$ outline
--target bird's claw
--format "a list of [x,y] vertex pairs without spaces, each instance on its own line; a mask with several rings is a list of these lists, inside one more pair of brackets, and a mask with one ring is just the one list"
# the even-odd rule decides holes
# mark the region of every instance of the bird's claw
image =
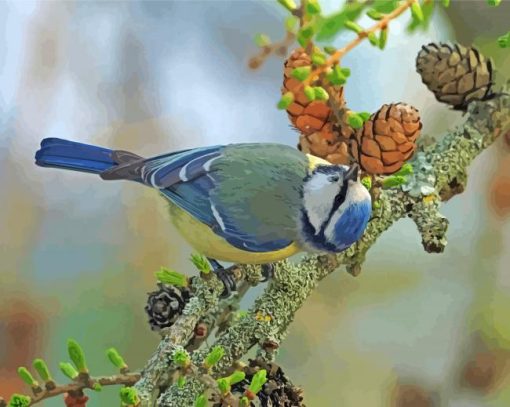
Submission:
[[233,275],[227,270],[229,269],[221,268],[216,270],[215,271],[216,275],[224,285],[224,289],[221,294],[219,298],[226,298],[230,297],[233,292],[237,291],[236,281]]
[[262,268],[262,273],[263,279],[259,281],[261,282],[266,282],[274,276],[274,265],[271,263],[266,263],[268,264],[263,264],[261,268]]
[[220,295],[220,298],[226,298],[230,297],[233,292],[237,291],[236,281],[233,275],[229,270],[224,268],[217,260],[208,258],[213,270],[217,277],[224,285],[224,289]]

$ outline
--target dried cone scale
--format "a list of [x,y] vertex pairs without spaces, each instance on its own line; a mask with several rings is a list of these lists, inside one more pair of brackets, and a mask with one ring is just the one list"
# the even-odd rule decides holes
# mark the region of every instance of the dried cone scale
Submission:
[[493,73],[491,61],[487,59],[474,48],[467,48],[458,44],[451,45],[442,43],[438,44],[432,43],[422,47],[416,59],[416,69],[421,76],[423,82],[435,95],[437,100],[451,105],[457,109],[465,110],[471,100],[484,100],[492,96],[491,90]]
[[401,103],[395,104],[385,104],[364,123],[363,128],[358,131],[355,138],[351,143],[351,151],[355,160],[359,162],[363,170],[371,174],[391,174],[399,170],[402,166],[414,153],[416,149],[416,141],[420,134],[422,125],[418,111],[414,107]]
[[285,63],[283,94],[290,91],[294,93],[294,101],[287,109],[290,121],[300,133],[300,139],[298,147],[302,151],[325,159],[334,164],[349,164],[357,161],[365,172],[373,175],[391,174],[399,170],[402,166],[413,154],[416,149],[416,142],[422,126],[418,112],[414,107],[401,103],[388,105],[384,105],[366,121],[361,129],[356,132],[346,121],[346,114],[340,122],[329,105],[345,108],[343,92],[343,87],[339,86],[329,88],[330,100],[330,105],[324,101],[309,101],[305,94],[300,81],[292,77],[292,69],[311,65],[312,61],[303,49],[299,48],[293,51]]
[[[288,107],[287,112],[292,125],[300,132],[299,148],[304,152],[323,158],[335,164],[348,164],[350,160],[348,148],[349,139],[354,133],[352,128],[346,124],[342,125],[333,125],[332,117],[333,113],[326,101],[308,101],[300,82],[292,76],[292,69],[305,66],[310,66],[312,62],[309,56],[301,47],[294,50],[285,63],[282,93],[290,91],[294,92],[294,102]],[[329,96],[335,98],[335,102],[340,106],[344,105],[343,88],[337,85],[334,94]]]

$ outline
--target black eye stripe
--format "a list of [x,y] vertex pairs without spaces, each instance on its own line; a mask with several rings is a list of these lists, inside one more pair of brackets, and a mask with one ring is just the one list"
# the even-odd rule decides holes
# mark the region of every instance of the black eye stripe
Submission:
[[344,181],[341,188],[339,192],[335,197],[333,204],[333,205],[327,218],[326,218],[321,226],[320,231],[320,235],[323,236],[325,231],[325,229],[329,223],[333,214],[337,211],[344,201],[345,201],[348,187],[348,180]]

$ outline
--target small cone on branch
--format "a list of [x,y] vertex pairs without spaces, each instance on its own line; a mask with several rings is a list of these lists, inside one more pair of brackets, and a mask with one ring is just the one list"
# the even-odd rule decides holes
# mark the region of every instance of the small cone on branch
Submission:
[[[345,105],[343,86],[328,86],[329,102],[320,100],[309,101],[300,82],[292,76],[293,69],[312,65],[311,57],[301,48],[294,50],[285,63],[283,93],[294,92],[294,100],[286,110],[292,124],[300,133],[298,148],[302,151],[324,159],[334,164],[350,164],[357,161],[367,174],[391,174],[399,170],[402,166],[413,154],[416,149],[416,142],[422,126],[418,112],[414,107],[401,103],[384,105],[364,123],[363,127],[356,132],[348,123],[348,110]],[[344,109],[340,113],[332,110],[331,105],[336,109]]]
[[149,294],[145,310],[149,317],[149,322],[151,329],[157,331],[172,326],[183,311],[186,304],[192,296],[188,287],[178,287],[160,283],[158,283],[158,290],[150,293]]
[[[294,50],[285,63],[284,72],[284,81],[282,89],[282,94],[290,91],[294,93],[294,102],[286,109],[292,125],[300,132],[300,138],[298,148],[302,151],[327,160],[334,164],[348,164],[350,160],[348,149],[348,140],[354,131],[347,123],[339,124],[333,117],[333,112],[326,101],[318,100],[310,101],[306,96],[300,81],[292,77],[292,69],[312,65],[311,57],[301,48]],[[333,86],[329,96],[334,99],[337,106],[344,106],[343,87],[339,86]]]
[[391,174],[399,170],[408,159],[412,157],[416,149],[416,141],[420,134],[422,126],[418,110],[411,106],[403,103],[384,105],[365,122],[362,128],[358,130],[355,138],[351,139],[350,147],[352,155],[364,171],[370,174]]
[[[260,392],[257,393],[256,400],[252,401],[250,406],[271,407],[305,407],[303,400],[303,390],[297,386],[293,385],[281,367],[273,362],[266,362],[261,359],[249,359],[249,365],[244,367],[244,372],[246,376],[244,380],[233,385],[231,390],[233,395],[243,395],[249,388],[251,380],[256,372],[261,369],[265,369],[267,373],[267,380]],[[214,407],[219,407],[219,404],[215,404]]]
[[434,94],[438,101],[452,105],[455,109],[464,110],[472,100],[485,100],[493,96],[491,89],[493,76],[492,62],[486,58],[474,47],[468,48],[458,44],[451,45],[443,43],[431,43],[423,47],[416,59],[416,69],[421,76],[423,82]]

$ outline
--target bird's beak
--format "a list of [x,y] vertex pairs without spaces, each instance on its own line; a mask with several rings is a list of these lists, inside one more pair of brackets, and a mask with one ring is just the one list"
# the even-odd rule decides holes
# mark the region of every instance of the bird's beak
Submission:
[[352,164],[348,171],[345,173],[344,178],[346,180],[351,180],[355,182],[358,180],[359,165],[357,163],[353,163],[355,164]]

